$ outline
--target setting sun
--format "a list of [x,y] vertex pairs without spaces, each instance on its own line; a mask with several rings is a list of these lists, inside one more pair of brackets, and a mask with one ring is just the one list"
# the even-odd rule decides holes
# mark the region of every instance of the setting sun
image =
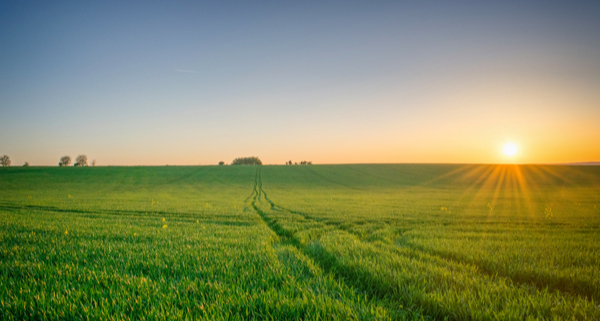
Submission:
[[512,143],[506,143],[503,147],[503,153],[507,156],[511,157],[517,154],[518,152],[518,147],[516,144]]

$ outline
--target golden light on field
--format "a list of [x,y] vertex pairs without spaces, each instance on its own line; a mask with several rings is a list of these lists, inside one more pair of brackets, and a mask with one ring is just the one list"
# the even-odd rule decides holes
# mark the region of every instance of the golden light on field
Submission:
[[509,142],[504,145],[502,150],[504,155],[511,157],[516,155],[518,152],[518,147],[516,144],[512,143]]

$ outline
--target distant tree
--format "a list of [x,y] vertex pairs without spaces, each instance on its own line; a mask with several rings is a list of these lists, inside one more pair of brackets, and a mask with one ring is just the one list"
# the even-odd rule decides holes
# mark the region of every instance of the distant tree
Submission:
[[223,166],[225,164],[224,161],[220,161],[218,164],[221,166]]
[[71,157],[69,156],[62,156],[59,162],[59,166],[62,167],[70,165],[71,161]]
[[312,165],[312,161],[308,161],[307,164],[308,165]]
[[96,164],[96,160],[93,160],[91,163],[92,166],[95,166]]
[[289,162],[285,164],[288,165],[292,165],[292,161],[290,159]]
[[87,156],[85,155],[78,155],[75,162],[74,166],[79,167],[89,166],[88,165],[87,160]]
[[0,165],[3,167],[7,167],[11,165],[11,161],[9,157],[10,156],[4,155],[1,157],[0,158]]
[[232,165],[262,165],[262,161],[257,157],[251,156],[253,157],[247,157],[237,158],[233,160]]
[[28,167],[31,165],[27,162],[25,162],[23,166],[24,167]]

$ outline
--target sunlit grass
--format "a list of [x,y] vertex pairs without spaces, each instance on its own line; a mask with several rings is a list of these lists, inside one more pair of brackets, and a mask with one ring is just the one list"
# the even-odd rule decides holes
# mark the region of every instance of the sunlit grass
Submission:
[[0,173],[0,319],[76,319],[86,315],[91,319],[397,319],[410,318],[472,320],[541,319],[570,319],[593,320],[600,318],[599,302],[600,224],[600,170],[595,167],[407,165],[365,165],[319,166],[301,166],[219,167],[122,168],[45,168],[9,169]]

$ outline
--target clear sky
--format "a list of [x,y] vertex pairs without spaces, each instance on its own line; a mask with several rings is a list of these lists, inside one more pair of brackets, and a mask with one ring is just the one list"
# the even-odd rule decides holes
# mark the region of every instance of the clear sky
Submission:
[[[99,165],[155,165],[214,164],[243,156],[258,156],[267,164],[306,160],[316,163],[548,163],[600,161],[600,1],[579,2],[575,1],[437,1],[296,1],[185,2],[167,1],[0,1],[0,155],[8,154],[14,164],[56,165],[61,156],[85,154]],[[516,143],[520,153],[510,158],[501,154],[504,143]]]

